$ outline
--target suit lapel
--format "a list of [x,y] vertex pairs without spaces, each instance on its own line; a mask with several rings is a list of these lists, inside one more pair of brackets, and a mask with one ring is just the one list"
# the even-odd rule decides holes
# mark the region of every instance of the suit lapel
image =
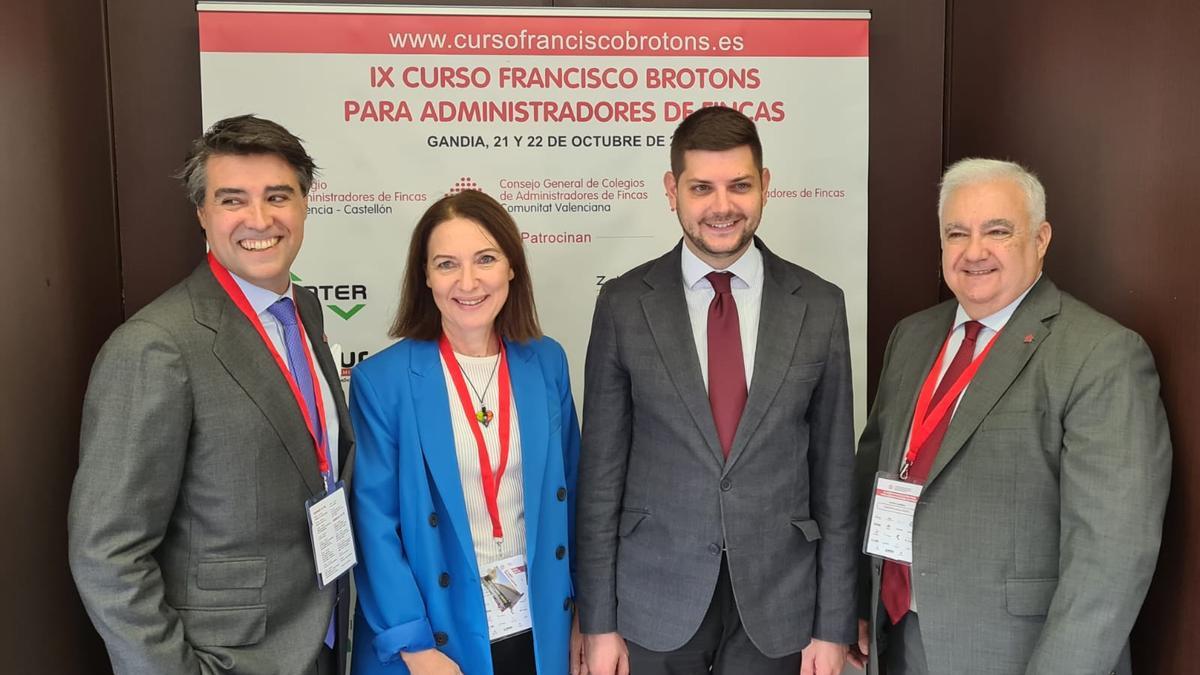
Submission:
[[266,418],[275,430],[310,492],[315,496],[324,492],[313,442],[304,418],[287,382],[258,333],[228,297],[212,275],[206,263],[190,277],[189,290],[192,297],[194,315],[197,321],[215,331],[213,353]]
[[756,240],[763,256],[763,285],[755,360],[748,397],[732,444],[729,459],[725,464],[724,473],[728,473],[739,458],[775,398],[787,370],[787,365],[791,363],[803,324],[807,303],[795,293],[801,286],[799,279],[788,273],[775,256]]
[[896,390],[899,396],[907,396],[900,423],[890,425],[884,438],[879,467],[881,471],[896,473],[899,469],[902,456],[906,451],[917,399],[921,388],[952,326],[957,306],[956,302],[947,302],[937,309],[933,320],[915,323],[912,334],[905,339],[906,347],[900,347],[892,358],[900,361],[901,374]]
[[440,497],[461,548],[464,559],[468,560],[477,575],[476,560],[450,418],[451,401],[448,395],[437,341],[413,341],[410,369],[420,446],[435,489]]
[[542,498],[541,491],[545,470],[549,431],[548,403],[545,386],[540,367],[530,347],[506,341],[511,384],[520,432],[521,462],[525,511],[525,524],[528,558],[531,565],[536,551],[537,532]]
[[641,298],[642,308],[656,346],[666,370],[687,410],[700,430],[715,459],[723,465],[725,460],[718,438],[700,367],[683,287],[680,243],[669,253],[658,260],[649,270],[643,279],[652,289]]
[[987,358],[966,390],[953,416],[925,484],[932,483],[968,440],[999,399],[1005,393],[1050,332],[1044,320],[1057,314],[1061,305],[1061,295],[1055,286],[1046,278],[1037,283],[1002,330]]

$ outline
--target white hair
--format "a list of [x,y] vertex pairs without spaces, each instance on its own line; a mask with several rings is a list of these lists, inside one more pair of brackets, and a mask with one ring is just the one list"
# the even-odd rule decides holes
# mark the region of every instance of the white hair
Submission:
[[1034,173],[1014,162],[983,158],[966,158],[956,162],[947,169],[942,178],[937,210],[939,223],[943,220],[944,206],[953,192],[962,187],[995,180],[1011,180],[1024,192],[1030,227],[1036,227],[1046,220],[1046,198],[1045,189]]

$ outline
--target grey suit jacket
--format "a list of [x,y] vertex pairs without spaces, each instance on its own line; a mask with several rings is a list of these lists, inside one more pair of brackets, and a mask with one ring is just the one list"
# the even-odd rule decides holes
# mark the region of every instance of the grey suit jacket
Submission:
[[[958,404],[918,505],[914,523],[915,591],[930,674],[1031,675],[1125,671],[1117,664],[1155,568],[1171,467],[1171,447],[1153,359],[1141,337],[1062,292],[1044,276],[1022,301]],[[877,396],[859,447],[856,478],[865,504],[875,471],[897,471],[919,388],[951,326],[957,305],[950,301],[900,321],[890,337]],[[879,561],[863,563],[870,573],[870,600],[861,610],[871,613],[874,639],[885,616],[879,609]]]
[[577,513],[578,605],[583,633],[616,632],[644,647],[662,652],[680,647],[696,632],[717,582],[723,545],[743,624],[752,642],[767,656],[778,657],[801,650],[813,637],[844,643],[854,640],[854,580],[858,546],[852,488],[853,440],[851,380],[844,302],[839,288],[774,255],[756,240],[764,258],[764,283],[753,379],[728,461],[723,458],[702,377],[684,296],[679,247],[605,284],[598,298],[588,350]]
[[[104,639],[117,675],[158,675],[228,673],[253,675],[306,673],[313,667],[341,588],[318,590],[305,511],[305,500],[324,493],[312,440],[289,386],[255,330],[225,294],[205,264],[115,330],[95,361],[84,405],[80,459],[70,505],[69,534],[71,568],[88,613]],[[320,303],[309,292],[296,287],[295,298],[322,374],[335,397],[339,424],[341,478],[350,480],[353,439],[336,369],[324,340]]]

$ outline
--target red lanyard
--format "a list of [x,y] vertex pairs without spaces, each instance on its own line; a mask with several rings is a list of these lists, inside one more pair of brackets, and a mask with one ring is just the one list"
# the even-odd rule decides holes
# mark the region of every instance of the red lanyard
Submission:
[[440,353],[446,365],[477,444],[482,486],[489,515],[492,522],[493,536],[499,544],[503,539],[503,530],[499,512],[498,501],[499,486],[506,469],[509,453],[510,423],[510,386],[505,346],[501,339],[499,346],[498,366],[500,459],[498,469],[493,473],[491,462],[461,367],[445,334],[439,340]]
[[931,412],[929,407],[938,382],[938,377],[950,340],[950,335],[945,341],[919,393],[910,433],[910,441],[901,472],[901,479],[906,478],[908,468],[915,462],[922,447],[939,423],[949,412],[961,393],[971,381],[982,364],[999,335],[998,331],[954,382]]
[[314,366],[306,335],[297,310],[297,323],[301,327],[300,334],[313,383],[318,419],[314,424],[299,388],[283,357],[279,354],[266,332],[258,315],[253,309],[242,290],[225,267],[209,252],[208,257],[209,266],[217,280],[229,297],[255,329],[280,369],[289,386],[306,423],[309,432],[314,441],[319,469],[328,486],[330,471],[329,454],[324,422],[325,416],[323,400],[317,379],[319,372]]

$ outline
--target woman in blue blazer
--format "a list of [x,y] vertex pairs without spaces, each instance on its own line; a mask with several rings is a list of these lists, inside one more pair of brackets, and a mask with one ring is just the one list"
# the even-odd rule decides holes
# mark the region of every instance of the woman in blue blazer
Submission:
[[356,675],[411,673],[415,675],[563,675],[576,672],[580,662],[577,625],[573,624],[572,546],[579,433],[564,351],[558,343],[540,334],[520,233],[505,209],[482,192],[466,191],[438,200],[421,218],[412,236],[400,307],[390,335],[404,339],[361,363],[352,373],[350,407],[357,440],[356,483],[350,502],[361,558],[355,573],[358,593],[352,672]]

